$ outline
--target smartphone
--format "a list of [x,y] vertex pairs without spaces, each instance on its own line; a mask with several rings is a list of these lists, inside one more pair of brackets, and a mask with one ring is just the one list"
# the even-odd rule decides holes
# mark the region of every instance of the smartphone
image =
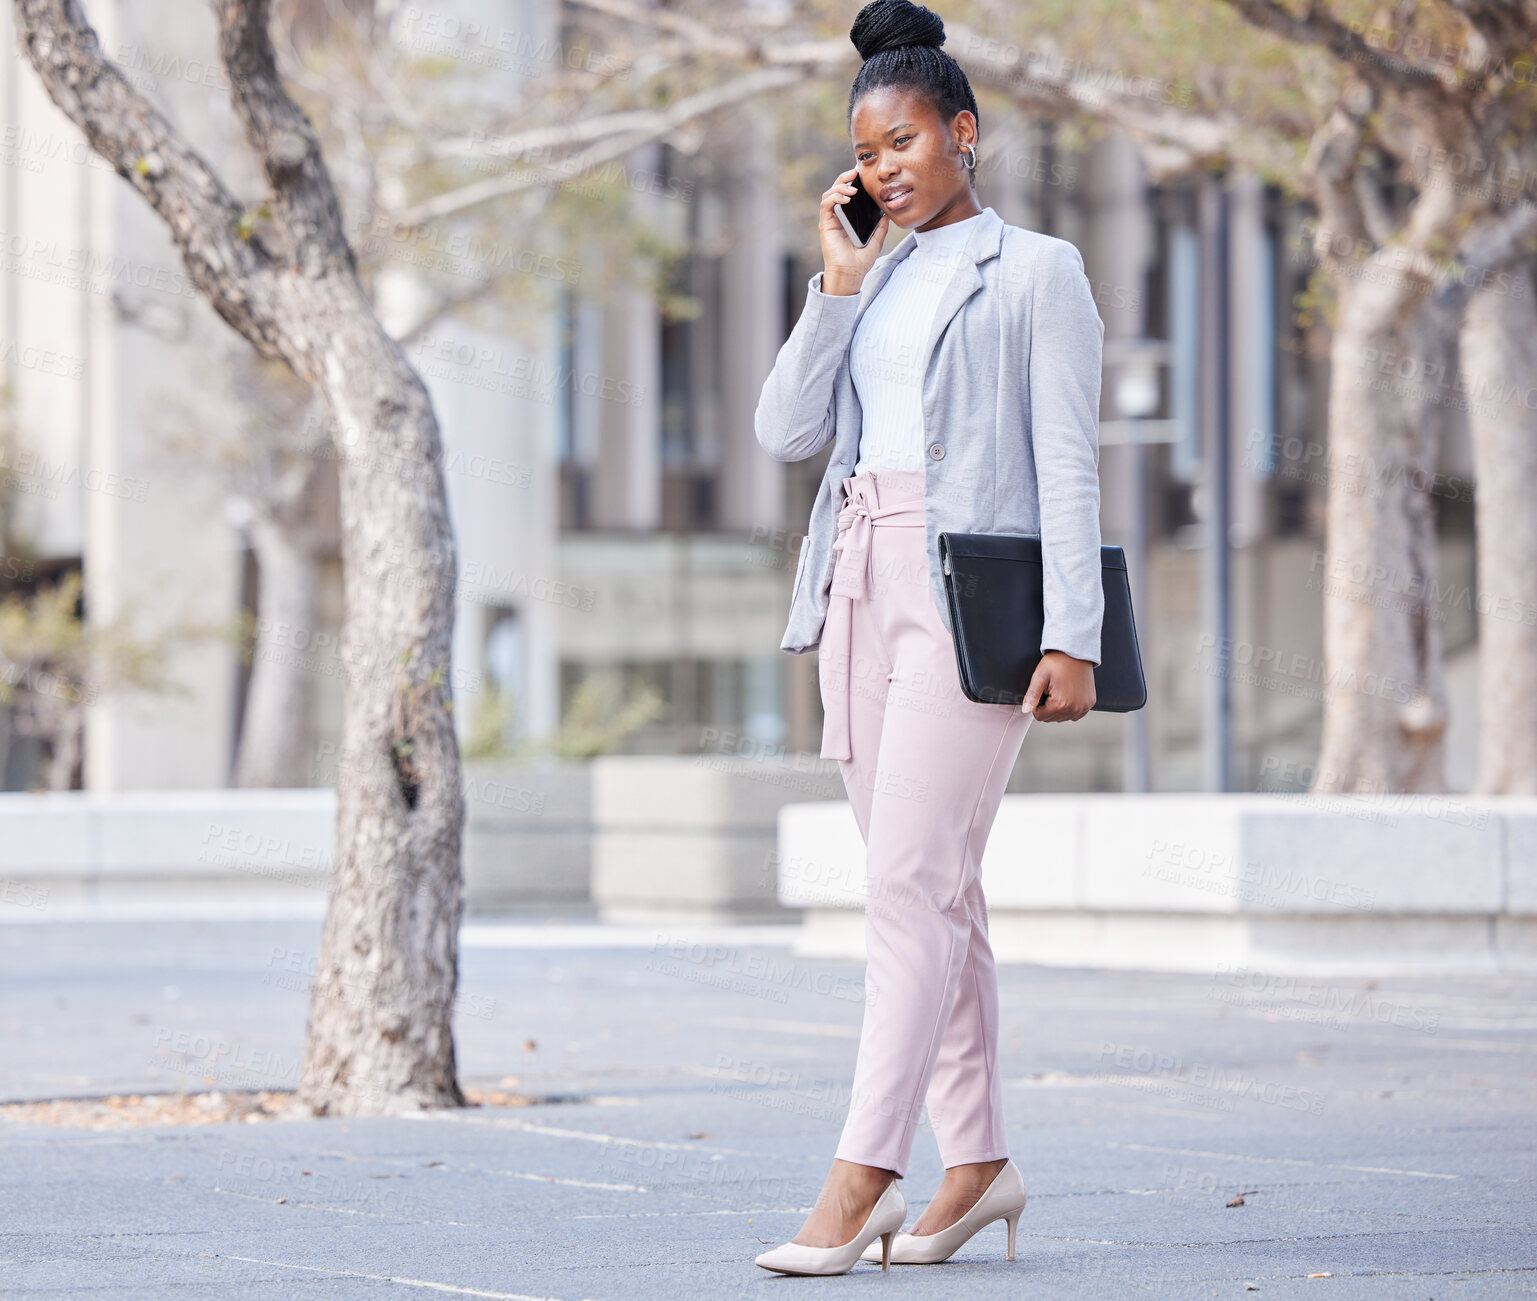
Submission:
[[863,187],[860,176],[857,171],[851,181],[856,191],[848,200],[835,206],[835,212],[854,246],[861,248],[865,247],[884,213],[878,203]]

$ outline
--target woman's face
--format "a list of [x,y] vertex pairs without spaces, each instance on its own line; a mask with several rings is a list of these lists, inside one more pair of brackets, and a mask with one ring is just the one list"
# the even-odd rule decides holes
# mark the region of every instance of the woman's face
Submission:
[[976,142],[975,115],[962,109],[950,123],[945,122],[925,98],[907,89],[881,86],[862,95],[856,103],[851,123],[851,139],[862,185],[898,227],[921,227],[958,203],[974,209],[969,180],[970,170],[963,160],[971,155],[959,145]]

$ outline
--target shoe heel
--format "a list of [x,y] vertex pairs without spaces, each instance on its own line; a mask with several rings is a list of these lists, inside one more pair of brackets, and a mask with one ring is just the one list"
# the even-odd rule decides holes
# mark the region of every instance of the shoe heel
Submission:
[[881,1235],[882,1247],[882,1271],[889,1271],[891,1256],[892,1244],[897,1230],[893,1230]]
[[1007,1252],[1007,1260],[1012,1261],[1016,1260],[1016,1233],[1018,1223],[1022,1210],[1005,1217],[1008,1229]]

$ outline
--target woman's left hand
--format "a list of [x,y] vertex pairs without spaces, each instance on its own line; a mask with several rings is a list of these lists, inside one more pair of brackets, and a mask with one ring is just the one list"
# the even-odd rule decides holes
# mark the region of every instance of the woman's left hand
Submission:
[[1037,720],[1045,722],[1076,721],[1088,713],[1096,701],[1092,661],[1075,658],[1062,651],[1052,650],[1044,653],[1033,675],[1021,707],[1022,712],[1031,713]]

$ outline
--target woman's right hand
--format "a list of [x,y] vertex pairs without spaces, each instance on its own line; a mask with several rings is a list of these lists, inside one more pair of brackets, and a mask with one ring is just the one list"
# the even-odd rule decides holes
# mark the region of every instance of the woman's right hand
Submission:
[[823,291],[828,293],[851,294],[858,292],[865,275],[881,252],[883,241],[889,227],[889,214],[883,212],[869,239],[863,247],[855,247],[837,216],[837,207],[848,202],[856,190],[853,179],[859,169],[855,166],[840,174],[821,199],[819,231],[825,266],[822,283]]

